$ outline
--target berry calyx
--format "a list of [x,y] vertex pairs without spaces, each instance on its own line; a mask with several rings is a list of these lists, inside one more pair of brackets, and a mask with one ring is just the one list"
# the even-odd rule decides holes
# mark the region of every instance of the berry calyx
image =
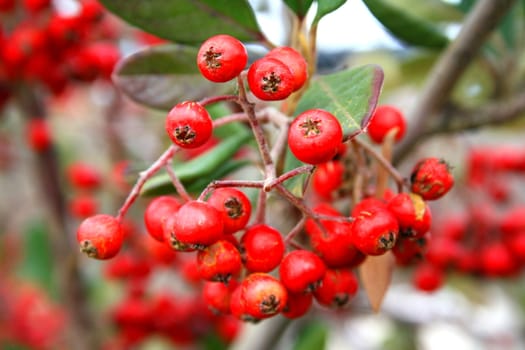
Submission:
[[366,255],[381,255],[393,248],[397,239],[399,231],[399,227],[396,217],[387,210],[378,208],[374,210],[363,211],[358,215],[352,223],[352,239],[354,246]]
[[104,214],[98,214],[87,218],[80,224],[77,230],[77,240],[79,244],[81,252],[85,253],[88,257],[102,260],[114,257],[120,250],[123,243],[124,237],[123,231],[119,220],[112,216]]
[[229,35],[222,34],[211,37],[201,44],[197,57],[197,65],[202,75],[207,79],[214,82],[226,82],[234,78],[240,74],[246,65],[248,60],[248,55],[245,46],[237,39]]
[[276,59],[284,63],[288,67],[292,74],[294,79],[294,87],[293,91],[297,91],[303,86],[307,79],[308,75],[308,67],[306,62],[302,55],[296,50],[290,47],[284,46],[272,49],[265,57]]
[[326,271],[326,267],[322,259],[310,251],[304,250],[296,250],[287,254],[283,259],[280,266],[279,271],[281,281],[288,291],[295,293],[313,292],[320,285]]
[[240,253],[234,245],[228,241],[224,240],[220,240],[198,252],[197,257],[197,265],[200,277],[205,280],[227,283],[231,277],[239,274],[242,266]]
[[213,122],[208,112],[203,106],[196,102],[189,101],[185,101],[173,107],[168,114],[165,123],[165,128],[171,140],[177,145],[182,148],[195,148],[201,146],[211,137],[213,129]]
[[248,71],[247,78],[248,84],[253,95],[262,100],[269,101],[282,100],[286,98],[294,91],[295,83],[294,77],[289,68],[282,62],[273,58],[264,57],[253,62]]
[[258,224],[247,229],[240,241],[243,260],[246,268],[251,272],[269,272],[278,266],[284,256],[285,246],[282,236],[279,231],[265,224]]
[[410,179],[411,183],[411,191],[420,195],[424,200],[434,200],[440,198],[448,192],[452,187],[454,183],[454,179],[451,173],[451,167],[447,162],[441,159],[431,157],[420,160],[415,166],[412,171]]
[[375,143],[380,144],[382,143],[385,137],[391,130],[396,129],[396,133],[394,139],[396,141],[400,141],[403,137],[406,131],[406,121],[401,111],[396,107],[388,105],[381,105],[383,106],[378,106],[372,115],[367,130],[370,137]]
[[180,207],[177,212],[171,215],[166,221],[164,234],[168,233],[170,238],[168,241],[174,240],[184,247],[192,249],[201,249],[218,241],[223,235],[223,221],[221,213],[212,206],[205,202],[193,200],[187,202]]
[[281,282],[271,275],[264,273],[254,273],[247,276],[241,283],[241,302],[244,306],[244,312],[253,318],[258,320],[267,318],[275,315],[281,312],[287,303],[288,299],[288,292]]
[[290,125],[288,136],[288,144],[291,151],[297,159],[305,163],[316,165],[330,160],[336,155],[343,140],[343,130],[337,118],[327,111],[320,109],[312,109],[299,114]]
[[224,233],[229,234],[234,233],[244,228],[250,219],[251,213],[251,204],[249,198],[242,192],[234,188],[223,187],[215,190],[213,192],[208,199],[207,202],[222,213],[224,225]]

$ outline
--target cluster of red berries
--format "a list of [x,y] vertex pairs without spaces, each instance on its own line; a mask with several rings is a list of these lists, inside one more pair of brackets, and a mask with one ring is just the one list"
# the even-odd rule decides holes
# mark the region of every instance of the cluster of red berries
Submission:
[[52,94],[61,94],[71,82],[78,81],[90,82],[99,77],[109,78],[116,62],[120,56],[118,48],[107,39],[113,39],[106,29],[103,7],[95,0],[83,0],[79,5],[78,14],[66,16],[55,10],[51,0],[3,0],[0,4],[0,15],[3,19],[0,25],[0,109],[12,94],[17,82],[44,85]]
[[[492,147],[474,147],[468,152],[464,179],[466,199],[463,210],[450,213],[443,209],[439,223],[433,230],[427,246],[423,251],[424,263],[417,267],[414,273],[414,285],[423,290],[432,291],[441,287],[445,283],[447,271],[485,278],[510,278],[518,276],[525,264],[525,209],[522,198],[511,196],[514,191],[523,182],[519,178],[525,169],[525,153],[521,148],[504,146]],[[423,241],[420,248],[426,247]]]
[[[237,186],[211,187],[196,200],[188,196],[158,196],[148,204],[144,213],[144,224],[149,235],[160,243],[193,257],[196,273],[202,284],[203,298],[213,311],[243,320],[257,321],[281,314],[290,318],[301,317],[310,309],[314,300],[323,307],[343,307],[358,291],[358,279],[352,270],[368,256],[382,255],[406,242],[415,242],[426,234],[430,227],[431,214],[426,201],[438,199],[450,190],[454,182],[447,164],[435,158],[428,158],[420,161],[414,168],[410,178],[410,193],[401,193],[378,199],[368,196],[352,203],[342,214],[330,200],[304,202],[311,212],[300,229],[309,238],[308,245],[293,245],[279,229],[261,221],[252,221],[252,204],[246,194]],[[320,166],[337,158],[345,149],[343,130],[338,119],[326,110],[312,109],[299,114],[288,124],[288,147],[297,159],[310,165]],[[307,79],[307,64],[300,54],[292,48],[282,47],[270,51],[267,55],[251,64],[247,72],[248,87],[255,97],[264,100],[282,100],[302,87]],[[238,77],[240,89],[244,89],[243,74],[247,61],[246,49],[240,41],[227,35],[217,35],[204,42],[199,51],[197,64],[204,77],[216,82],[225,82]],[[165,126],[168,135],[175,145],[182,149],[194,149],[206,143],[213,133],[213,122],[203,103],[187,101],[175,105],[167,115]],[[77,237],[82,251],[96,259],[110,259],[117,255],[126,236],[119,218],[99,213],[84,220],[78,228]],[[405,132],[404,120],[398,111],[391,107],[377,109],[369,128],[380,143],[389,132],[396,132],[398,140]]]

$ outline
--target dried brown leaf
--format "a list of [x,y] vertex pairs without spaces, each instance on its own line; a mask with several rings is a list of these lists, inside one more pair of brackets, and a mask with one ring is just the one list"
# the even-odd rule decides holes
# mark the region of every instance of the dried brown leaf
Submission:
[[375,313],[379,311],[384,297],[390,285],[394,267],[395,259],[392,253],[390,251],[380,256],[368,256],[359,269],[359,271],[362,283],[368,297],[371,307]]

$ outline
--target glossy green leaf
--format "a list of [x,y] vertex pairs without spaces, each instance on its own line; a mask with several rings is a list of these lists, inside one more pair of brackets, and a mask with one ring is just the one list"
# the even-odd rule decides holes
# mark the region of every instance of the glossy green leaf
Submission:
[[[228,162],[243,144],[245,144],[252,136],[251,132],[247,129],[244,130],[224,140],[212,149],[189,161],[182,163],[178,163],[174,165],[174,172],[185,186],[190,186],[192,182],[196,181],[204,177],[209,178],[210,174],[215,179],[224,175],[224,168],[232,169]],[[150,179],[144,186],[140,195],[156,195],[164,193],[174,192],[170,177],[167,173],[160,173]]]
[[262,39],[263,35],[260,30],[253,11],[247,0],[178,0],[174,1],[164,0],[100,0],[106,8],[129,23],[157,36],[174,42],[188,44],[199,44],[211,36],[218,34],[229,34],[243,41],[257,41]]
[[293,350],[322,350],[326,348],[326,343],[329,331],[327,325],[321,322],[317,321],[312,321],[305,326],[300,330],[296,341],[293,347]]
[[398,39],[407,44],[412,45],[429,48],[440,49],[448,45],[449,41],[446,35],[442,33],[439,29],[430,23],[412,15],[409,13],[385,0],[362,0],[370,11],[382,24],[388,31]]
[[343,128],[344,135],[348,137],[362,131],[367,125],[372,112],[377,103],[383,82],[383,71],[379,66],[373,65],[367,65],[356,68],[349,69],[327,75],[320,76],[314,79],[311,85],[302,97],[298,104],[296,112],[298,114],[309,109],[318,108],[329,111],[337,117]]
[[409,14],[427,21],[436,22],[443,22],[447,23],[456,22],[458,23],[462,21],[464,17],[464,13],[457,8],[457,6],[442,0],[383,0],[395,6],[403,9]]
[[[337,117],[343,128],[344,135],[349,138],[361,133],[368,125],[371,115],[377,104],[383,81],[383,70],[377,65],[366,65],[356,68],[350,69],[327,75],[320,76],[313,80],[311,85],[300,100],[296,110],[297,114],[310,109],[319,108],[329,111]],[[291,192],[300,197],[303,195],[303,185],[306,175],[302,174],[287,181],[285,185]],[[303,165],[291,152],[287,152],[284,170],[288,171]]]
[[313,2],[313,0],[284,0],[284,1],[289,8],[301,19],[305,17],[307,13]]
[[198,100],[208,96],[222,94],[234,89],[233,84],[219,84],[211,82],[202,77],[196,65],[197,48],[183,45],[162,45],[145,49],[135,53],[121,60],[115,69],[113,80],[120,90],[133,100],[146,106],[169,111],[176,103],[186,100]]
[[347,0],[319,0],[317,1],[318,5],[317,12],[315,17],[313,21],[314,26],[315,25],[326,15],[336,10],[343,5],[346,1]]

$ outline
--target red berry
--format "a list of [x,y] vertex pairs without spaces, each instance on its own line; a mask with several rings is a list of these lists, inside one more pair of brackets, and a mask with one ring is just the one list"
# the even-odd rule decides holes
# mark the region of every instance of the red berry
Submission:
[[118,255],[113,259],[104,265],[105,268],[104,273],[107,278],[116,279],[132,279],[139,280],[148,276],[151,271],[151,263],[142,256],[133,251],[124,251]]
[[499,226],[501,231],[504,235],[511,236],[517,233],[525,231],[525,205],[517,205],[507,210],[501,217]]
[[230,315],[220,315],[216,324],[216,331],[220,338],[224,343],[229,344],[233,342],[237,337],[242,330],[242,323],[236,318]]
[[224,188],[216,188],[208,199],[207,202],[222,213],[224,224],[224,233],[229,234],[234,233],[244,228],[250,219],[251,213],[251,203],[247,196],[242,192],[234,188],[222,187]]
[[241,302],[244,306],[245,313],[257,320],[264,319],[275,315],[281,312],[285,306],[288,300],[288,294],[286,289],[281,282],[271,275],[264,273],[254,273],[247,276],[241,283]]
[[293,75],[289,68],[282,62],[273,58],[264,57],[252,63],[248,71],[247,80],[251,91],[258,99],[269,101],[282,100],[288,97],[294,90],[295,84],[295,80]]
[[329,200],[332,198],[333,194],[343,183],[343,178],[345,170],[343,163],[339,160],[332,160],[320,164],[319,163],[312,177],[312,185],[315,192],[320,196],[325,199]]
[[104,9],[102,5],[96,0],[84,0],[82,3],[82,8],[79,16],[87,23],[95,23],[99,21],[103,18],[104,14]]
[[439,198],[446,194],[452,187],[454,183],[454,179],[450,171],[451,168],[446,161],[436,158],[426,158],[419,161],[415,166],[411,174],[411,191],[418,194],[425,200],[434,200]]
[[46,120],[41,118],[34,118],[29,120],[26,127],[27,129],[27,138],[29,146],[36,152],[43,152],[47,150],[51,147],[52,141],[52,136],[50,128]]
[[16,2],[16,0],[0,0],[0,12],[2,12],[6,13],[11,11],[15,8]]
[[363,212],[372,211],[378,209],[385,209],[386,211],[387,207],[386,204],[381,200],[374,197],[368,197],[363,199],[359,202],[352,208],[351,215],[352,217],[356,217],[360,215],[362,211]]
[[93,190],[98,188],[102,182],[102,177],[99,171],[91,165],[86,163],[80,162],[73,163],[66,169],[69,182],[71,183],[71,185],[79,189]]
[[241,239],[241,247],[245,267],[251,272],[269,272],[278,266],[284,256],[285,246],[283,238],[279,231],[265,224],[258,224],[247,229]]
[[308,67],[306,62],[302,55],[297,51],[290,47],[283,46],[272,49],[265,57],[276,59],[284,63],[290,70],[294,78],[294,91],[299,90],[303,86],[307,79],[308,75]]
[[124,237],[120,222],[115,217],[104,214],[97,214],[97,215],[86,218],[79,226],[77,230],[77,240],[80,246],[81,251],[89,256],[89,257],[97,259],[108,259],[114,257],[119,251],[123,243]]
[[428,243],[428,249],[425,255],[426,260],[432,264],[443,269],[444,268],[451,267],[456,264],[461,253],[461,247],[460,243],[456,242],[450,238],[442,236],[432,236]]
[[517,263],[510,251],[502,242],[494,242],[486,245],[480,252],[481,266],[486,276],[510,276],[515,270],[516,272]]
[[[195,200],[187,202],[181,206],[177,212],[171,215],[167,220],[165,228],[167,228],[171,239],[167,241],[176,240],[181,244],[188,246],[192,249],[201,249],[218,241],[223,235],[223,221],[221,213],[216,209],[207,203]],[[167,227],[166,225],[172,225]]]
[[416,239],[400,238],[392,249],[392,251],[396,259],[396,264],[403,266],[411,265],[422,261],[427,247],[427,240],[428,240],[425,236]]
[[[305,225],[305,232],[308,234],[313,251],[322,258],[328,267],[336,268],[339,267],[348,267],[354,263],[356,256],[361,254],[352,243],[351,226],[351,222],[341,222],[326,220],[321,220],[324,231],[311,219],[307,219]],[[343,217],[337,210],[327,203],[322,203],[313,208],[314,213],[328,216]]]
[[413,283],[416,288],[422,291],[428,292],[432,292],[438,289],[443,285],[445,276],[443,270],[430,264],[422,264],[417,266],[414,272],[413,279]]
[[175,251],[171,249],[169,245],[164,242],[159,241],[148,234],[142,235],[141,244],[143,245],[148,256],[155,264],[164,265],[168,265],[172,264],[176,261],[177,255]]
[[287,254],[282,261],[279,269],[280,279],[287,290],[293,293],[312,292],[317,288],[318,288],[324,276],[326,269],[324,262],[315,254],[306,250],[296,250]]
[[98,201],[93,195],[89,194],[82,194],[76,196],[70,200],[69,204],[69,208],[72,215],[78,218],[86,218],[95,214],[98,210]]
[[31,13],[36,13],[40,12],[45,9],[50,7],[51,3],[51,0],[23,0],[23,5],[26,10]]
[[337,118],[327,111],[319,109],[312,109],[299,114],[290,125],[288,136],[288,144],[291,151],[297,159],[305,163],[316,165],[331,160],[337,153],[340,145],[343,139],[343,131],[340,123]]
[[429,206],[425,202],[420,195],[413,193],[399,193],[390,200],[387,205],[389,211],[394,214],[398,221],[399,225],[400,235],[404,237],[417,238],[421,237],[430,230],[432,216]]
[[181,204],[177,198],[165,195],[157,197],[148,204],[144,213],[144,221],[147,231],[152,237],[161,242],[164,241],[164,235],[163,231],[164,223],[168,216],[174,213],[180,208]]
[[202,106],[196,102],[187,101],[178,104],[171,109],[166,118],[165,127],[169,137],[176,144],[182,148],[195,148],[201,146],[211,137],[213,129],[213,122],[207,110]]
[[313,295],[310,293],[288,293],[288,301],[282,312],[283,316],[284,316],[290,319],[295,319],[301,317],[307,313],[310,309],[313,301]]
[[220,240],[199,251],[197,255],[197,265],[201,278],[205,280],[227,283],[232,276],[237,276],[242,268],[241,257],[239,252],[233,244],[225,240]]
[[314,296],[318,303],[324,306],[331,307],[341,307],[347,304],[355,295],[358,289],[358,281],[351,269],[327,269],[324,277],[322,281],[321,286],[314,291]]
[[235,317],[240,320],[247,321],[253,321],[253,318],[246,314],[245,310],[246,310],[244,302],[241,297],[242,291],[242,287],[239,283],[233,290],[231,294],[230,301],[230,313]]
[[404,117],[400,110],[393,106],[384,105],[382,106],[378,106],[371,117],[367,130],[370,137],[375,143],[381,144],[387,133],[396,128],[397,130],[395,137],[395,141],[400,141],[403,137],[406,131],[406,122]]
[[362,252],[367,255],[381,255],[385,253],[394,246],[398,236],[399,227],[396,217],[388,210],[378,208],[374,210],[362,211],[355,219],[352,223],[352,236],[353,244]]
[[226,82],[238,76],[246,66],[248,59],[247,51],[242,42],[231,36],[223,34],[219,34],[211,37],[202,44],[197,55],[197,65],[202,75],[207,79],[214,82]]
[[207,281],[204,283],[202,291],[203,299],[211,310],[214,312],[224,314],[230,314],[230,308],[231,296],[236,287],[239,285],[236,281],[232,280],[227,284],[220,282]]

